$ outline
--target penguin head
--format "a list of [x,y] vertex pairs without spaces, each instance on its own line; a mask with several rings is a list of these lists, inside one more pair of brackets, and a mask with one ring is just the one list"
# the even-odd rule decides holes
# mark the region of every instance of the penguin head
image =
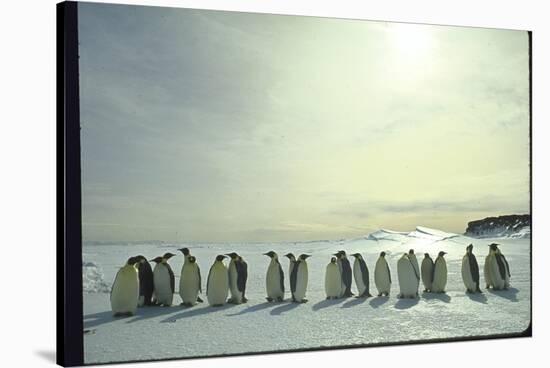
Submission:
[[143,263],[147,262],[147,260],[143,255],[139,255],[134,258],[136,258],[138,263]]
[[438,257],[443,257],[446,253],[447,255],[447,252],[441,251],[438,253]]
[[239,256],[237,253],[233,252],[231,253],[225,254],[225,255],[230,257],[232,260],[236,260]]
[[498,251],[498,245],[500,244],[494,243],[490,244],[489,243],[490,250],[495,251],[495,252]]
[[344,250],[340,250],[338,253],[343,257],[346,257],[346,252]]
[[473,249],[473,244],[469,244],[466,248],[466,249],[468,253],[472,253]]
[[342,254],[341,251],[337,251],[339,252],[332,254],[335,256],[336,256],[337,259],[341,259],[342,258]]
[[216,257],[216,261],[220,262],[223,261],[224,258],[225,260],[226,256],[224,255],[219,255]]
[[299,256],[299,260],[304,261],[311,256],[307,254],[302,254]]
[[334,257],[332,257],[330,262],[334,264],[336,262],[336,258]]
[[414,250],[412,249],[410,249],[408,253],[410,255],[414,255]]
[[276,253],[273,251],[269,251],[269,252],[262,254],[265,255],[271,258],[275,258],[277,257],[277,253]]
[[296,260],[295,256],[291,253],[287,253],[286,255],[285,253],[285,257],[289,258],[291,261],[295,261]]
[[164,261],[166,261],[170,259],[172,257],[176,255],[169,252],[166,253],[162,256],[162,257]]
[[380,254],[380,257],[385,257],[386,254],[383,250]]
[[402,257],[403,258],[409,258],[409,254],[408,253],[404,253]]
[[424,253],[425,258],[430,258],[430,257],[429,253]]
[[130,257],[127,261],[127,265],[136,265],[134,264],[139,263],[139,261],[138,257]]
[[182,252],[184,256],[189,256],[190,254],[190,252],[188,248],[186,247],[178,249],[178,250]]
[[159,256],[155,258],[150,260],[151,262],[160,263],[163,261],[163,258]]
[[355,253],[353,254],[350,255],[357,258],[357,259],[361,259],[362,257],[360,253]]
[[190,263],[194,263],[196,262],[196,258],[193,256],[189,256],[188,260]]

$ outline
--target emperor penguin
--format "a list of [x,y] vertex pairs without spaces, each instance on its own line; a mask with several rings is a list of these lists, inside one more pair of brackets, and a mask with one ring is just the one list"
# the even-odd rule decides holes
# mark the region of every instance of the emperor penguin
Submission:
[[185,260],[186,264],[182,267],[182,269],[179,287],[179,293],[182,300],[182,305],[190,307],[191,306],[196,305],[199,300],[198,296],[200,291],[202,293],[201,280],[201,276],[200,269],[196,261],[195,257],[190,255]]
[[175,255],[169,252],[160,257],[160,256],[150,260],[156,263],[153,271],[154,289],[157,304],[162,306],[169,307],[172,305],[173,297],[175,290],[175,279],[173,271],[167,261]]
[[428,253],[424,253],[424,258],[421,265],[421,273],[422,281],[424,285],[424,292],[432,292],[432,287],[434,272],[434,263],[432,259]]
[[489,252],[487,256],[485,257],[484,270],[484,277],[486,285],[486,289],[488,289],[493,286],[493,281],[491,275],[491,266],[494,256],[494,254],[490,247]]
[[326,299],[336,299],[340,297],[341,293],[342,282],[341,277],[341,273],[335,257],[332,257],[330,263],[327,265],[325,275],[325,285]]
[[490,251],[486,265],[488,262],[488,271],[490,276],[491,284],[494,290],[498,290],[507,289],[509,285],[510,276],[509,265],[505,258],[502,254],[496,243],[489,244]]
[[466,293],[481,293],[479,285],[479,269],[477,261],[475,256],[472,251],[473,251],[473,244],[469,244],[466,249],[466,253],[462,259],[462,263],[461,272],[463,281],[466,288]]
[[417,281],[417,285],[416,289],[418,290],[420,283],[420,279],[421,277],[419,264],[416,256],[413,249],[410,249],[408,253],[409,260],[410,260],[415,270],[415,273]]
[[289,268],[288,275],[291,276],[295,265],[296,263],[296,259],[293,253],[288,253],[284,255],[286,256],[285,257],[289,258]]
[[271,302],[276,301],[280,302],[284,300],[284,293],[285,289],[284,282],[284,273],[280,263],[278,257],[277,253],[273,251],[268,252],[263,254],[271,258],[267,271],[266,276],[266,283],[267,301]]
[[385,258],[386,254],[384,251],[382,251],[376,263],[375,268],[375,274],[374,276],[376,288],[378,289],[378,296],[389,296],[390,291],[391,287],[391,275],[389,267]]
[[247,277],[247,265],[237,253],[233,252],[225,255],[230,257],[230,261],[228,267],[228,271],[229,287],[231,295],[230,300],[229,298],[228,303],[236,304],[240,304],[246,301],[244,294],[246,285]]
[[291,273],[290,280],[292,296],[292,301],[299,303],[306,303],[307,299],[305,298],[307,289],[308,281],[308,267],[306,259],[311,256],[306,254],[301,254],[298,258],[293,268]]
[[349,260],[347,258],[345,250],[341,250],[333,255],[337,257],[337,261],[341,275],[342,282],[341,293],[340,297],[349,297],[354,295],[351,290],[352,280],[352,271]]
[[138,270],[135,265],[139,262],[138,257],[130,257],[125,264],[117,273],[110,294],[110,299],[112,311],[115,317],[124,316],[130,316],[135,314],[138,304],[139,293],[140,289],[139,284]]
[[140,288],[138,306],[139,307],[152,305],[152,298],[154,289],[153,272],[151,267],[149,263],[146,258],[142,254],[135,257],[138,261],[136,265],[138,269],[139,283]]
[[400,293],[398,294],[398,298],[416,298],[418,295],[418,281],[416,271],[412,262],[408,254],[404,253],[397,263],[398,278],[400,289]]
[[447,269],[446,262],[444,256],[447,253],[443,251],[440,251],[434,265],[434,274],[432,284],[432,292],[437,293],[445,293],[445,289],[447,281]]
[[227,257],[223,255],[218,255],[210,269],[207,280],[207,298],[210,306],[220,306],[224,305],[227,299],[229,291],[228,269],[222,261]]
[[[179,289],[180,296],[183,300],[182,291],[184,287],[183,283],[184,283],[185,279],[184,272],[185,268],[189,265],[189,257],[191,257],[191,253],[187,247],[184,247],[177,250],[181,251],[184,257],[184,262],[182,266],[180,274]],[[203,301],[198,295],[197,298],[197,302],[202,303]],[[196,265],[197,269],[198,268],[198,264],[194,264]],[[196,263],[196,256],[195,258],[195,263]],[[197,303],[195,303],[190,304],[193,305]],[[184,304],[183,302],[181,303]]]
[[355,259],[353,267],[353,274],[355,282],[357,287],[358,293],[358,298],[366,298],[371,296],[369,289],[369,271],[365,261],[359,252],[351,255],[356,258]]

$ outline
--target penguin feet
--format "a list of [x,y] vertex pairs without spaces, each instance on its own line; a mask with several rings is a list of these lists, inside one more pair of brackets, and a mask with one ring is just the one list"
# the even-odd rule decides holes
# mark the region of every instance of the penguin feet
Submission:
[[272,302],[273,300],[274,299],[270,297],[266,297],[266,299],[268,302]]
[[403,298],[403,294],[398,294],[397,297],[398,299],[402,299]]
[[305,299],[305,298],[301,300],[300,303],[307,303],[308,301],[308,299]]
[[248,301],[248,299],[247,298],[243,296],[242,301],[242,303],[247,303]]
[[197,302],[199,303],[203,303],[203,300],[199,297],[197,297]]
[[282,297],[277,297],[277,302],[283,302],[284,300],[284,298]]

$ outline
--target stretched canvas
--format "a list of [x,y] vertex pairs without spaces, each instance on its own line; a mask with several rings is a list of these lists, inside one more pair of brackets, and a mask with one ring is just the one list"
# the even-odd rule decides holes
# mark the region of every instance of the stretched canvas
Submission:
[[530,32],[526,31],[160,7],[67,2],[58,4],[58,102],[61,211],[66,215],[59,228],[58,271],[58,355],[60,364],[73,365],[218,356],[526,336],[531,336]]

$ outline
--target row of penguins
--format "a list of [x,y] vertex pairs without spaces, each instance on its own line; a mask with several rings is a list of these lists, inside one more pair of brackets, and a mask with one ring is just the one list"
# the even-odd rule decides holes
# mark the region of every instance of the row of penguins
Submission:
[[[126,264],[117,273],[111,291],[110,299],[113,316],[130,316],[135,314],[138,306],[172,306],[175,290],[175,276],[167,261],[175,255],[169,252],[149,261],[142,255],[129,258]],[[208,303],[212,306],[221,306],[226,303],[239,304],[248,302],[245,295],[248,272],[248,265],[241,256],[234,252],[223,255],[217,255],[208,275],[206,293]],[[420,267],[413,249],[399,257],[397,264],[397,271],[400,290],[397,298],[417,298],[421,279],[424,286],[424,292],[445,293],[447,279],[446,252],[441,251],[434,262],[428,253],[425,253]],[[326,299],[335,299],[353,296],[352,288],[352,276],[355,281],[358,293],[357,297],[365,298],[370,297],[369,270],[365,261],[359,253],[352,254],[355,260],[352,268],[345,251],[341,250],[333,255],[325,270],[325,287]],[[191,255],[188,248],[181,248],[184,258],[179,285],[179,294],[182,300],[181,305],[189,307],[204,301],[199,296],[202,291],[201,273],[195,257]],[[501,290],[510,287],[510,270],[508,262],[496,243],[491,243],[484,265],[484,275],[487,289]],[[301,254],[297,259],[292,253],[288,253],[290,282],[292,302],[305,303],[308,280],[307,254]],[[266,275],[267,302],[283,302],[285,294],[284,272],[275,251],[263,253],[271,259]],[[462,277],[467,293],[481,293],[479,268],[471,243],[466,249],[461,268]],[[385,252],[381,252],[375,265],[374,280],[379,296],[389,296],[392,280]],[[227,268],[223,261],[229,257],[230,261]],[[156,263],[153,270],[149,262]]]

